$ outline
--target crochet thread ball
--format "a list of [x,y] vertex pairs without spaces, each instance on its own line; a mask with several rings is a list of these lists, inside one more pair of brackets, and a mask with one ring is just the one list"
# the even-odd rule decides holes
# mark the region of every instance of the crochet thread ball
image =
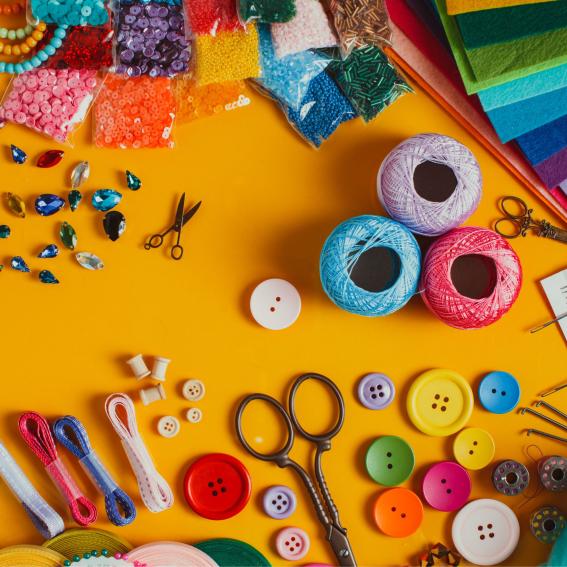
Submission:
[[[521,290],[522,276],[522,268],[518,257],[506,240],[492,230],[476,227],[461,227],[451,231],[437,240],[428,250],[424,261],[420,286],[424,302],[437,317],[450,326],[461,329],[471,329],[484,327],[498,321],[512,306]],[[484,280],[484,289],[476,290],[472,294],[470,286]],[[467,265],[476,265],[476,273],[467,274]]]
[[470,150],[454,139],[440,134],[421,134],[405,140],[390,152],[382,164],[377,179],[378,196],[386,211],[396,220],[403,223],[415,233],[428,236],[437,236],[443,234],[465,222],[477,208],[482,194],[482,178],[478,162]]
[[388,315],[403,307],[415,293],[419,282],[421,254],[416,240],[409,230],[399,223],[390,219],[378,216],[365,215],[349,219],[338,226],[330,235],[324,245],[320,260],[320,275],[323,288],[329,297],[336,305],[349,312],[370,317]]

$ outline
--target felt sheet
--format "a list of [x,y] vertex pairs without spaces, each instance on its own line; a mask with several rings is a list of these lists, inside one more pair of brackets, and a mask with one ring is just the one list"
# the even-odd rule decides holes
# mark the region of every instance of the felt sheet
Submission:
[[534,167],[535,170],[544,184],[549,188],[555,187],[567,179],[567,148],[564,148],[544,161]]
[[469,94],[478,92],[487,88],[502,84],[567,62],[567,28],[536,37],[478,49],[466,52],[455,19],[449,16],[446,9],[446,0],[436,0],[440,15],[456,61],[466,89]]
[[450,46],[448,41],[442,24],[436,9],[433,3],[427,0],[405,0],[408,6],[419,19],[422,23],[436,38],[446,49],[450,51]]
[[455,14],[485,10],[490,10],[527,4],[546,3],[554,0],[448,0],[448,6],[449,14],[453,15]]
[[515,140],[528,160],[534,166],[544,161],[567,146],[567,116],[563,116],[555,121],[541,127],[521,136]]
[[558,90],[489,111],[487,114],[500,139],[504,143],[553,121],[567,114],[567,87]]
[[461,34],[465,48],[472,49],[490,45],[504,43],[545,33],[567,27],[567,0],[558,0],[557,1],[542,5],[528,5],[496,10],[488,10],[458,15],[456,18]]

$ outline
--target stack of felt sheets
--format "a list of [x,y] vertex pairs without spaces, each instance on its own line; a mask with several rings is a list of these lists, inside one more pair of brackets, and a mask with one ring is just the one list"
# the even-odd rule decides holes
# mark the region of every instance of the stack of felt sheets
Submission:
[[470,130],[514,173],[567,221],[567,0],[386,0],[393,32],[392,53],[394,59],[427,91]]

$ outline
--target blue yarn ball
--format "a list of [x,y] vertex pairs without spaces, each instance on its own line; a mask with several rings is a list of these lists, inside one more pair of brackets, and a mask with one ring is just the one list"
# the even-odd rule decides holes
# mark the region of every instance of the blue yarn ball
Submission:
[[[335,228],[324,244],[320,260],[320,275],[323,288],[329,297],[336,305],[349,312],[370,317],[388,315],[403,307],[417,291],[421,266],[421,252],[413,234],[403,225],[388,218],[378,216],[364,215],[347,220]],[[387,282],[384,288],[377,291],[365,289],[353,281],[354,274],[361,259],[367,253],[375,253],[377,248],[382,248],[386,255],[391,259],[394,273],[392,280]],[[375,264],[372,269],[380,269]]]

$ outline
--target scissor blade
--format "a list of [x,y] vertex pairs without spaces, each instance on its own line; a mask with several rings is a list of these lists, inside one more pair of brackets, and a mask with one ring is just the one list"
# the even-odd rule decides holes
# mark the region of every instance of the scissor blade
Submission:
[[184,223],[183,221],[184,215],[183,215],[185,199],[186,194],[183,193],[179,201],[176,213],[175,218],[174,230],[179,232]]
[[183,220],[182,225],[184,225],[196,214],[200,207],[203,201],[199,201],[198,203],[191,208],[188,212],[183,215]]

